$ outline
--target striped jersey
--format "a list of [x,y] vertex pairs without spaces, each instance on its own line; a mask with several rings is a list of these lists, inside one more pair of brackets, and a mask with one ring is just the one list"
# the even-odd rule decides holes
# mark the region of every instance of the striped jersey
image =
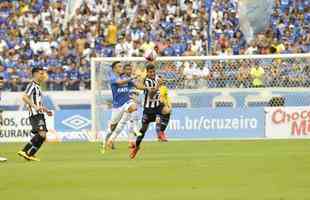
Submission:
[[[37,106],[42,106],[42,94],[41,89],[39,84],[34,81],[33,81],[27,85],[25,92],[27,96],[29,96],[31,101]],[[40,113],[42,112],[38,112],[33,108],[29,105],[26,105],[30,116],[35,115]]]
[[144,96],[145,94],[144,101],[144,108],[147,109],[157,108],[160,104],[160,92],[159,90],[154,94],[152,96],[148,90],[148,88],[152,88],[157,87],[159,79],[159,78],[157,75],[155,79],[151,79],[146,77],[144,81],[144,86],[147,88],[144,91]]

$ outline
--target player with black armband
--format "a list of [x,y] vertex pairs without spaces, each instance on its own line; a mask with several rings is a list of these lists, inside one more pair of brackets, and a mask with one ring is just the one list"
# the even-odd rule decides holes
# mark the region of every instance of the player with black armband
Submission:
[[17,153],[20,156],[27,160],[34,161],[41,161],[34,156],[38,151],[44,142],[46,138],[47,129],[44,112],[49,116],[52,116],[52,112],[43,106],[42,100],[42,93],[40,85],[46,80],[46,76],[45,72],[43,68],[38,67],[32,69],[32,73],[33,81],[29,83],[22,98],[23,101],[27,107],[29,114],[30,123],[32,127],[31,131],[34,136],[32,138],[29,143],[26,144],[22,150]]
[[162,98],[160,93],[160,89],[163,84],[163,79],[156,75],[155,66],[152,64],[148,64],[146,67],[147,74],[145,79],[143,85],[139,86],[139,89],[143,89],[145,97],[144,98],[144,107],[142,121],[142,127],[140,130],[141,135],[137,137],[136,142],[136,147],[131,149],[130,156],[131,159],[135,158],[136,155],[140,148],[140,145],[144,137],[150,123],[152,122],[156,122],[156,130],[158,137],[159,141],[167,141],[164,131],[165,131],[169,123],[171,109],[168,105],[161,101]]

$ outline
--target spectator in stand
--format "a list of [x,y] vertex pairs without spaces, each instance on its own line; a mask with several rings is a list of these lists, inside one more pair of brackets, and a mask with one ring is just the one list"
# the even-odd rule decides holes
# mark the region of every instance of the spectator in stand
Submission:
[[168,39],[167,43],[167,47],[163,50],[163,56],[174,56],[175,52],[174,53],[174,48],[172,46],[172,39]]
[[271,73],[269,77],[267,77],[268,86],[271,87],[280,87],[282,84],[282,78],[280,73],[280,69],[274,64],[270,66],[271,70],[270,68],[270,73]]
[[82,67],[80,69],[80,76],[82,84],[84,89],[89,90],[91,89],[91,77],[90,66],[88,62],[84,59],[81,60],[81,65]]
[[264,84],[264,79],[265,71],[262,66],[261,66],[256,62],[258,61],[254,61],[253,65],[250,71],[250,73],[252,80],[252,86],[255,87],[263,87],[265,83]]
[[9,74],[7,70],[6,70],[4,66],[0,65],[0,77],[2,77],[2,81],[3,85],[2,89],[4,90],[9,89]]
[[209,87],[212,88],[219,88],[224,87],[225,82],[222,80],[224,80],[223,75],[223,68],[220,62],[218,61],[212,63],[212,67],[210,71],[209,82]]
[[20,78],[17,72],[17,70],[14,66],[13,68],[10,68],[9,72],[8,70],[9,74],[9,87],[13,93],[14,92],[19,91],[20,88],[19,87]]
[[[5,90],[11,90],[9,82],[9,76],[12,72],[12,68],[16,68],[16,73],[11,77],[19,77],[19,81],[15,81],[13,90],[21,90],[29,78],[28,68],[39,66],[48,67],[50,72],[50,83],[54,81],[55,61],[61,65],[68,60],[76,60],[76,67],[78,72],[88,72],[80,60],[84,57],[89,64],[91,57],[130,56],[142,56],[145,50],[156,47],[160,56],[206,55],[208,48],[208,40],[212,40],[209,55],[220,55],[260,54],[275,53],[305,53],[310,52],[310,1],[294,0],[275,0],[275,5],[270,19],[268,28],[255,36],[254,40],[246,42],[243,34],[240,30],[240,23],[238,13],[238,0],[213,0],[211,35],[208,39],[209,17],[204,0],[171,0],[157,1],[149,0],[139,1],[135,0],[117,1],[87,0],[77,9],[74,17],[65,24],[65,15],[66,1],[52,0],[33,0],[28,3],[24,1],[0,1],[0,61],[3,66],[1,73],[6,74],[4,78],[6,82]],[[236,68],[227,68],[227,66],[217,66],[220,72],[214,71],[215,67],[210,67],[210,77],[218,83],[222,80],[222,86],[228,82],[223,81],[227,74],[232,75],[237,69],[237,74],[246,68],[241,66]],[[299,73],[298,70],[289,69],[291,73]],[[265,73],[266,78],[271,77],[271,73]],[[54,87],[47,87],[53,91]],[[278,66],[281,72],[282,66]]]
[[51,90],[59,91],[64,90],[65,76],[63,68],[61,66],[57,66],[52,69],[52,73],[49,76],[48,88]]
[[199,64],[196,72],[198,81],[198,87],[201,88],[206,87],[207,85],[207,81],[209,77],[210,73],[210,71],[208,67],[203,65],[204,64],[200,64],[200,66]]
[[80,72],[75,62],[71,61],[71,63],[69,63],[69,67],[65,72],[65,80],[66,90],[79,90],[80,88]]
[[26,87],[29,83],[31,79],[31,68],[27,67],[25,63],[20,63],[20,68],[19,66],[18,72],[17,72],[20,79],[20,85],[21,89],[19,90],[24,91],[25,91]]
[[185,80],[185,87],[190,88],[197,88],[198,84],[199,74],[199,72],[196,67],[196,63],[190,62],[185,62],[184,65],[183,73]]
[[155,47],[155,43],[148,38],[148,36],[145,36],[143,41],[145,42],[141,45],[140,49],[144,52],[148,52],[146,51],[153,50]]
[[240,68],[237,76],[238,83],[237,87],[241,87],[248,88],[251,86],[250,69],[249,65],[244,61],[243,61],[238,64],[240,64]]
[[115,46],[117,42],[117,37],[118,31],[117,27],[114,22],[115,21],[111,21],[108,26],[107,28],[107,32],[106,36],[107,34],[106,41],[107,45]]

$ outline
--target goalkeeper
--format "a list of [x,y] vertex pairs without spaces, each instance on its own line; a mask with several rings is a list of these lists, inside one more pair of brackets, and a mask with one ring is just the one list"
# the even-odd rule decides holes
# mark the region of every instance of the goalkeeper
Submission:
[[167,141],[165,132],[168,125],[172,109],[172,106],[171,99],[169,96],[169,92],[167,86],[165,85],[165,81],[163,81],[159,88],[160,92],[160,101],[164,106],[162,112],[165,113],[169,113],[165,115],[168,120],[162,120],[162,117],[160,116],[159,115],[156,119],[156,133],[161,132],[161,134],[165,136],[163,140],[161,140],[165,142]]

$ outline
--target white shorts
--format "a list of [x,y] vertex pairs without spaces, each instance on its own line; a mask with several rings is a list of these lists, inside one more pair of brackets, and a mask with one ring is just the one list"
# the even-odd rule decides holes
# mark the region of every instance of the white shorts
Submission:
[[117,124],[121,119],[124,113],[124,112],[128,111],[129,107],[134,104],[136,103],[132,101],[129,101],[120,107],[116,108],[112,108],[112,113],[110,123],[113,124]]

